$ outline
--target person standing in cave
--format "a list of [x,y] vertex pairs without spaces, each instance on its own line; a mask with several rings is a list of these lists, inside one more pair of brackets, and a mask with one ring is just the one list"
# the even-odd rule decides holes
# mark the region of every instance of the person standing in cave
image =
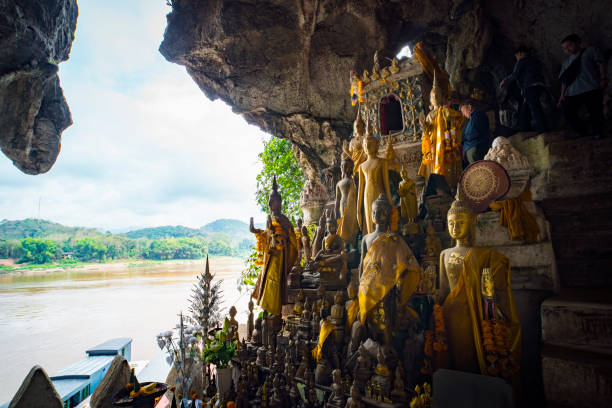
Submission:
[[489,148],[490,134],[489,121],[487,115],[479,109],[477,107],[476,101],[469,99],[460,104],[461,113],[469,120],[463,132],[462,140],[464,155],[464,167],[477,161],[483,160]]
[[589,120],[592,125],[591,135],[597,139],[603,134],[603,91],[608,87],[607,68],[607,62],[600,50],[592,46],[582,48],[580,37],[576,34],[570,34],[561,41],[562,50],[570,56],[564,62],[559,77],[562,87],[558,105],[563,111],[573,129],[582,135],[588,135],[588,122],[580,118],[578,112],[583,105],[589,113]]
[[536,129],[538,133],[546,132],[548,128],[546,117],[543,111],[540,100],[541,95],[546,92],[541,63],[536,58],[531,55],[529,49],[523,45],[516,48],[515,55],[516,61],[512,73],[502,80],[500,84],[500,88],[511,85],[515,81],[521,91],[524,100],[519,113],[518,131],[528,131],[531,127],[531,117],[536,123]]

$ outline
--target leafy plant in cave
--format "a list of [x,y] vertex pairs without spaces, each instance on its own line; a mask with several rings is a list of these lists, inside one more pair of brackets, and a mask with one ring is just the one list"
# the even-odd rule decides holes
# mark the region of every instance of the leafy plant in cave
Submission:
[[210,331],[205,343],[201,356],[203,361],[208,364],[213,364],[218,368],[225,368],[229,367],[229,363],[235,354],[237,340],[228,340],[231,324],[226,317],[222,328],[217,328]]
[[306,181],[305,177],[299,166],[294,154],[289,140],[272,137],[263,141],[264,149],[258,156],[263,165],[263,169],[256,177],[256,201],[264,213],[269,214],[268,202],[270,194],[272,190],[272,182],[276,175],[279,191],[282,196],[282,212],[295,224],[297,220],[302,214],[299,204],[301,191]]
[[192,315],[188,319],[201,327],[202,333],[205,337],[212,326],[216,328],[221,320],[221,286],[222,280],[213,283],[214,277],[210,272],[208,256],[207,255],[206,262],[205,272],[198,276],[198,282],[193,286],[189,309]]
[[255,286],[256,280],[258,276],[261,271],[262,266],[258,262],[259,255],[257,250],[254,246],[250,252],[248,257],[245,261],[245,267],[242,271],[240,276],[238,280],[238,288],[240,292],[246,291],[250,291]]

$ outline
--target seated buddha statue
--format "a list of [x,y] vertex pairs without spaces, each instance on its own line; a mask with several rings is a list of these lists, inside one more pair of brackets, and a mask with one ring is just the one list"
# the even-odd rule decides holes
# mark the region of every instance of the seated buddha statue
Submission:
[[347,273],[347,255],[344,248],[344,243],[337,233],[337,223],[335,218],[329,212],[326,223],[327,227],[327,234],[324,239],[322,249],[314,256],[314,265],[319,274],[320,282],[326,286],[331,288],[338,287],[342,287],[346,285]]
[[325,407],[334,408],[345,408],[346,400],[343,384],[342,385],[341,371],[338,369],[334,369],[332,372],[333,383],[332,384],[332,391]]
[[[440,257],[440,287],[438,296],[441,303],[448,347],[448,359],[451,369],[487,375],[496,373],[491,371],[500,361],[512,361],[517,364],[520,356],[521,334],[520,324],[510,284],[510,271],[508,259],[503,255],[489,248],[471,246],[476,219],[476,214],[466,201],[462,200],[459,189],[456,200],[452,204],[447,217],[447,225],[451,237],[456,240],[456,246],[442,251]],[[495,344],[498,354],[490,359],[487,354],[490,344]],[[496,333],[487,330],[488,324],[495,325]],[[492,305],[495,310],[486,310],[487,305]]]
[[359,316],[361,324],[365,326],[369,337],[383,345],[389,345],[394,331],[399,325],[404,323],[399,316],[409,309],[408,302],[420,279],[420,268],[411,250],[402,238],[397,233],[388,232],[391,213],[391,205],[382,193],[374,202],[371,210],[375,228],[373,232],[363,237],[362,248],[362,258],[360,266],[361,275],[359,283]]

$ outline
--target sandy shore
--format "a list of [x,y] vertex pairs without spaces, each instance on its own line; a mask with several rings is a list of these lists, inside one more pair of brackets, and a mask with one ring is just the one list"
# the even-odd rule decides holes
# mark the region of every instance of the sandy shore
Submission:
[[[134,268],[147,266],[164,265],[164,266],[173,265],[205,265],[205,259],[196,259],[194,260],[177,260],[153,261],[145,260],[120,260],[116,262],[102,263],[87,263],[80,265],[71,265],[43,268],[9,270],[0,272],[3,276],[12,275],[20,275],[25,276],[50,274],[59,272],[72,271],[86,272],[89,271],[109,271],[135,267]],[[211,267],[212,270],[212,262],[226,262],[230,261],[232,262],[241,261],[241,259],[232,257],[221,256],[219,257],[210,257]],[[9,263],[5,263],[5,265],[20,266]]]

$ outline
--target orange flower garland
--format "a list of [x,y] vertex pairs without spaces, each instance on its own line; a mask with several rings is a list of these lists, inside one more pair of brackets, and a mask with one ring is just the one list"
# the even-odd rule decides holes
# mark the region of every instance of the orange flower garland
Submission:
[[500,376],[507,379],[518,372],[519,367],[516,361],[515,362],[510,353],[510,330],[506,323],[500,320],[494,322],[487,320],[483,320],[482,325],[483,347],[485,351],[485,358],[487,362],[487,374],[494,376]]
[[428,330],[424,332],[425,337],[424,354],[425,354],[424,367],[420,370],[424,374],[432,374],[434,370],[432,361],[433,361],[436,353],[446,352],[448,348],[443,315],[443,307],[437,304],[433,306],[434,330]]

